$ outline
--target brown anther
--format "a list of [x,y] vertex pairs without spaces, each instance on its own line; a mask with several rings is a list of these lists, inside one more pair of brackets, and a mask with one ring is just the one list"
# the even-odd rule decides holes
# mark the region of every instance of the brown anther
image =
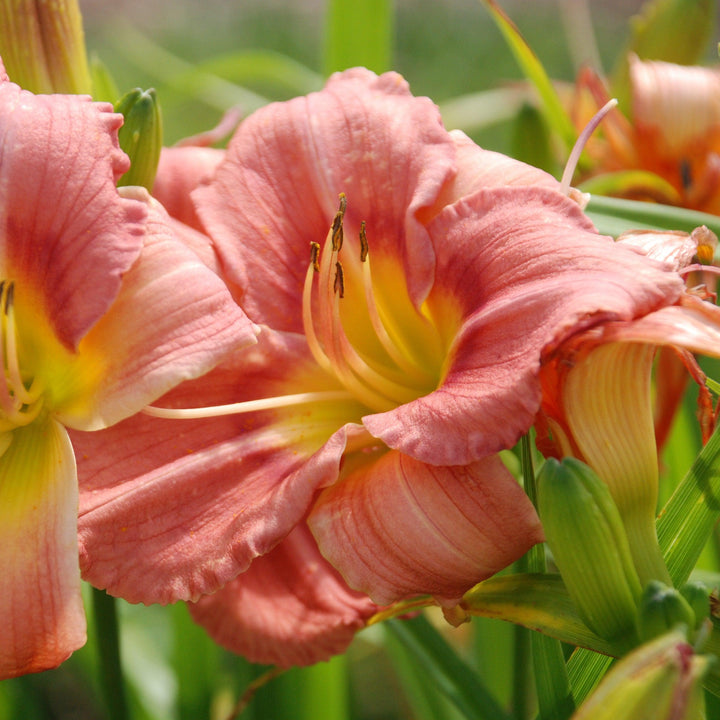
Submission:
[[8,314],[10,308],[12,307],[14,299],[14,282],[10,281],[7,287],[7,291],[5,295],[5,300],[3,308],[3,313]]
[[368,252],[368,243],[366,235],[366,222],[363,220],[361,223],[359,236],[360,244],[360,256],[361,262],[365,262],[367,258]]
[[310,243],[310,258],[312,267],[315,272],[319,272],[320,268],[319,261],[320,248],[320,244],[314,241]]
[[334,280],[334,292],[338,294],[340,298],[344,298],[344,272],[341,264],[338,260],[336,263],[336,272]]
[[341,249],[343,242],[343,221],[347,205],[347,201],[345,193],[341,192],[339,195],[339,209],[336,214],[332,223],[331,234],[332,247],[333,251],[338,251]]
[[338,251],[342,248],[343,240],[343,213],[339,210],[335,216],[332,226],[331,239],[332,247],[333,251]]

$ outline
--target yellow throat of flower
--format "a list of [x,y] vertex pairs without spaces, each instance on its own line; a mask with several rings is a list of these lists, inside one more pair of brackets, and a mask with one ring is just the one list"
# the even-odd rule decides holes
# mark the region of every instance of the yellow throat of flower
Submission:
[[[365,221],[360,224],[358,245],[342,254],[344,243],[344,224],[347,202],[345,195],[341,193],[339,207],[323,246],[316,242],[311,242],[311,256],[304,287],[303,300],[303,321],[305,333],[311,352],[320,366],[339,380],[352,396],[376,412],[386,411],[424,395],[437,387],[444,355],[439,336],[430,322],[422,314],[403,311],[401,306],[410,304],[403,286],[403,274],[399,268],[392,288],[388,288],[384,297],[380,288],[391,283],[373,283]],[[398,314],[402,314],[402,322],[398,322]]]

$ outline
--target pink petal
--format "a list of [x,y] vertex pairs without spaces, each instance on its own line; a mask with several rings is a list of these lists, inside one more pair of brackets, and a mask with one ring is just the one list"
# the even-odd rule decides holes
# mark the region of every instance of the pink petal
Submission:
[[509,565],[544,537],[531,502],[496,455],[462,467],[432,467],[393,450],[376,461],[362,466],[322,493],[309,518],[309,524],[323,554],[343,575],[350,587],[368,594],[377,604],[384,605],[415,594],[432,594],[445,604],[452,605],[473,585]]
[[44,422],[38,421],[14,431],[10,445],[0,459],[0,548],[0,575],[2,582],[0,609],[3,625],[0,635],[0,679],[56,667],[86,642],[85,620],[80,588],[77,548],[77,486],[73,453],[65,429],[49,418]]
[[456,147],[456,157],[457,173],[445,186],[436,204],[437,210],[479,190],[500,186],[539,186],[558,191],[560,183],[552,176],[546,172],[497,152],[482,149],[461,131],[454,130],[449,133]]
[[[342,423],[322,403],[293,409],[198,420],[166,420],[140,415],[99,433],[73,433],[81,490],[79,528],[83,578],[132,602],[170,602],[197,599],[200,595],[213,592],[246,569],[253,559],[270,551],[305,515],[318,488],[335,482],[347,439],[358,432],[348,428],[333,435]],[[257,347],[246,349],[202,379],[185,383],[157,404],[166,407],[195,407],[276,395],[289,382],[297,388],[311,390],[319,372],[308,357],[301,338],[268,334],[261,336]]]
[[194,192],[200,218],[216,244],[230,280],[244,290],[243,305],[251,319],[279,330],[302,331],[301,300],[311,241],[323,242],[337,209],[339,192],[347,193],[346,242],[356,244],[361,220],[366,220],[376,266],[387,253],[403,260],[411,297],[419,303],[427,293],[432,280],[433,253],[426,232],[416,217],[434,203],[444,181],[453,174],[454,147],[449,135],[442,127],[437,109],[427,98],[413,98],[401,76],[391,73],[379,77],[359,67],[332,77],[323,91],[261,109],[243,122],[229,146],[226,161],[219,167],[212,183]]
[[35,96],[6,81],[0,83],[0,195],[4,199],[0,208],[0,257],[7,277],[33,287],[61,342],[74,349],[80,339],[104,313],[117,294],[123,275],[135,260],[141,248],[146,206],[133,200],[119,198],[114,181],[128,168],[128,159],[118,147],[117,132],[123,117],[113,113],[110,104],[92,103],[88,98],[76,96]]
[[540,403],[539,369],[541,356],[570,334],[608,319],[630,319],[676,300],[684,288],[680,278],[653,261],[596,233],[575,204],[560,194],[538,188],[496,188],[469,197],[445,209],[428,228],[436,245],[453,249],[438,255],[435,287],[428,302],[431,313],[452,341],[447,372],[438,390],[389,412],[362,418],[370,433],[390,446],[424,461],[439,465],[464,464],[513,445],[531,425]]
[[350,590],[336,571],[322,558],[306,525],[299,525],[284,541],[268,554],[254,561],[248,570],[213,595],[205,596],[189,607],[193,618],[202,625],[217,643],[253,662],[276,665],[280,667],[303,666],[326,660],[334,655],[344,652],[356,633],[377,609],[367,597]]
[[[154,201],[150,208],[144,246],[137,262],[124,276],[120,294],[107,313],[86,337],[81,347],[81,356],[103,358],[102,383],[93,396],[92,403],[78,404],[75,398],[68,398],[72,404],[58,407],[55,414],[64,424],[83,430],[98,429],[116,422],[138,411],[184,380],[201,376],[225,358],[228,354],[255,342],[255,333],[251,324],[236,304],[221,279],[203,264],[200,258],[172,233],[167,216],[161,206]],[[131,189],[127,191],[141,194],[140,189]]]
[[631,322],[612,322],[605,324],[600,328],[598,337],[593,339],[603,342],[636,342],[667,346],[676,346],[699,354],[720,357],[720,307],[687,295],[682,298],[681,304],[665,307]]
[[190,193],[203,181],[209,179],[225,156],[225,150],[203,147],[173,147],[162,150],[156,178],[152,193],[164,206],[171,216],[196,229],[202,230],[202,226],[190,197]]

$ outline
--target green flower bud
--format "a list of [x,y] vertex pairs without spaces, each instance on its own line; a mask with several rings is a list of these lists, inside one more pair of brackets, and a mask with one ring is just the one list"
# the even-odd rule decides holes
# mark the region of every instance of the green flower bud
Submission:
[[664,634],[680,625],[683,626],[683,632],[686,636],[688,631],[695,628],[696,622],[695,614],[687,601],[676,588],[670,587],[659,581],[650,581],[643,592],[638,610],[637,623],[638,634],[642,642],[647,641]]
[[642,645],[619,661],[602,681],[598,687],[573,716],[571,720],[698,720],[705,717],[702,679],[710,664],[710,657],[694,655],[692,647],[685,641],[682,632],[669,632],[646,644]]
[[695,625],[690,630],[697,630],[710,615],[710,610],[709,591],[706,585],[699,581],[689,581],[679,588],[680,593],[692,609],[695,617]]
[[636,640],[635,625],[636,609],[642,590],[632,559],[628,542],[619,513],[607,487],[588,466],[573,458],[565,458],[561,464],[552,458],[545,462],[538,479],[538,510],[549,546],[567,589],[585,624],[600,637],[632,647]]
[[118,186],[135,185],[142,186],[152,191],[162,146],[162,123],[160,110],[154,89],[143,91],[137,88],[124,95],[116,104],[115,110],[123,114],[125,121],[118,134],[120,146],[131,159],[131,169],[118,180]]

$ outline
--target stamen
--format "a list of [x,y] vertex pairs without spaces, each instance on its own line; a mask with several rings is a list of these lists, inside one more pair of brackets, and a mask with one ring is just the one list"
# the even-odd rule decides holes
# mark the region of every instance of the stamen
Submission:
[[362,220],[361,224],[359,236],[361,250],[360,255],[361,262],[365,263],[368,255],[369,249],[366,233],[366,221]]
[[346,391],[326,391],[324,392],[312,392],[266,398],[219,406],[213,406],[194,408],[160,408],[152,405],[144,408],[141,412],[155,417],[171,419],[198,419],[248,413],[266,410],[279,409],[296,405],[311,404],[321,402],[346,401],[354,399],[352,394]]
[[570,191],[571,182],[581,155],[590,137],[600,123],[612,108],[613,109],[618,103],[617,99],[611,99],[596,113],[583,130],[577,140],[571,152],[562,176],[560,190],[563,194],[568,195]]
[[[432,378],[414,365],[413,361],[403,357],[401,346],[393,342],[382,321],[374,300],[369,270],[366,224],[362,221],[359,234],[361,262],[370,321],[380,344],[396,367],[388,366],[387,359],[379,361],[375,366],[357,350],[346,334],[341,314],[340,301],[344,299],[346,278],[343,266],[339,258],[344,236],[343,223],[347,205],[346,196],[341,192],[339,208],[334,217],[323,247],[315,243],[311,244],[311,256],[303,290],[303,324],[308,345],[317,362],[328,372],[334,374],[354,398],[377,411],[385,411],[416,398],[421,388],[432,384]],[[319,287],[313,292],[316,273]],[[313,301],[318,304],[313,312]]]
[[14,283],[3,280],[0,284],[0,360],[2,364],[2,377],[0,381],[0,432],[10,431],[15,427],[29,424],[38,416],[43,405],[42,392],[43,388],[39,380],[34,379],[28,391],[23,381],[18,357],[17,338],[14,308]]
[[313,241],[311,244],[311,265],[314,272],[319,272],[320,268],[319,261],[320,248],[320,244]]
[[[363,264],[362,268],[366,302],[371,323],[377,337],[384,349],[401,370],[411,377],[414,381],[424,385],[432,381],[430,375],[412,361],[411,356],[406,347],[401,349],[402,342],[399,337],[391,338],[387,328],[380,316],[373,290],[370,263],[364,261],[368,258],[367,239],[364,235],[364,223],[361,227],[361,258]],[[365,245],[365,256],[363,259],[363,240]]]

